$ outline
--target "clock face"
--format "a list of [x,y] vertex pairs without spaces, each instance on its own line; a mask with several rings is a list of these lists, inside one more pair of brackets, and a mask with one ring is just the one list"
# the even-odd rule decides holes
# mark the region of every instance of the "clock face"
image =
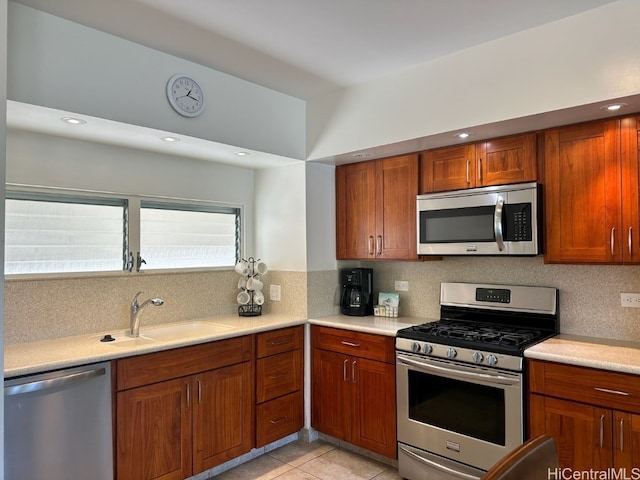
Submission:
[[168,99],[173,108],[181,115],[189,117],[194,117],[200,114],[204,111],[205,100],[203,91],[195,80],[186,75],[180,74],[175,74],[169,81],[167,85],[167,93]]

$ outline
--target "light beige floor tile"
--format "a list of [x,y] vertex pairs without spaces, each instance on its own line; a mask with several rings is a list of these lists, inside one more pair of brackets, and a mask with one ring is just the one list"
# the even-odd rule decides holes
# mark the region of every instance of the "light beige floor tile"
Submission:
[[399,474],[397,469],[389,469],[384,471],[378,475],[374,476],[372,480],[402,480],[402,478]]
[[[276,480],[325,480],[329,477],[325,477],[325,479],[322,479],[311,474],[303,471],[298,468],[295,468],[291,470],[276,478]],[[336,480],[338,479],[332,478],[332,480]]]
[[386,470],[386,467],[374,461],[369,460],[359,455],[346,451],[338,449],[334,449],[298,467],[304,471],[326,480],[369,480],[379,474]]
[[311,443],[302,441],[293,442],[270,452],[268,454],[281,461],[290,465],[297,467],[336,448],[336,446],[319,440]]
[[268,455],[263,455],[248,462],[220,474],[212,478],[216,480],[271,480],[291,470],[293,467],[274,458]]

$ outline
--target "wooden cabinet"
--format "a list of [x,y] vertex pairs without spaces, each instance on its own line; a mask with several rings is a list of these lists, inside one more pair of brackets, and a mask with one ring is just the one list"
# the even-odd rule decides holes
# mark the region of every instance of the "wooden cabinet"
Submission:
[[253,445],[253,407],[254,403],[253,362],[254,339],[252,335],[117,360],[116,429],[116,470],[118,479],[183,479],[213,467],[249,451]]
[[316,326],[312,326],[312,426],[321,432],[391,458],[397,458],[396,443],[396,411],[394,337],[390,337]]
[[281,329],[257,334],[256,347],[256,446],[260,447],[298,431],[303,427],[303,366],[304,326],[299,326]]
[[640,377],[626,374],[538,361],[528,361],[529,381],[529,436],[533,437],[543,433],[551,434],[557,442],[561,467],[577,470],[604,470],[610,468],[627,468],[628,472],[640,463],[640,405],[636,400],[640,394]]
[[485,186],[537,181],[536,140],[535,132],[483,141],[478,143],[441,148],[423,152],[421,159],[421,193],[425,193],[454,190]]
[[336,167],[336,215],[337,259],[417,259],[416,230],[416,196],[418,192],[418,154],[410,155],[340,166]]
[[545,131],[545,187],[546,235],[545,262],[550,263],[640,263],[640,222],[638,218],[638,131],[636,118],[626,118],[576,125]]

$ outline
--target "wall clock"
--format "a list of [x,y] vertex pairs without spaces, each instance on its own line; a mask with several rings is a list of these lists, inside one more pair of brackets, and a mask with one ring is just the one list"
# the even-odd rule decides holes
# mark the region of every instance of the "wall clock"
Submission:
[[197,82],[190,76],[183,74],[175,74],[169,80],[167,84],[167,97],[171,105],[176,112],[186,117],[195,117],[199,115],[204,111],[205,105],[205,98],[203,90]]

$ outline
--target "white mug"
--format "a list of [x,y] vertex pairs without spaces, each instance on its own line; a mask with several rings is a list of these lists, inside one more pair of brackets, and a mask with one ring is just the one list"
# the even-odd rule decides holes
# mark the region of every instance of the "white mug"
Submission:
[[254,300],[255,304],[259,305],[263,305],[265,300],[262,291],[258,290],[257,289],[254,293]]
[[237,302],[242,305],[244,305],[248,304],[251,298],[250,294],[246,291],[242,290],[237,296]]
[[246,284],[246,288],[249,290],[262,290],[263,286],[263,283],[259,280],[254,277],[251,277],[247,279]]
[[263,262],[259,262],[255,264],[255,272],[261,275],[265,275],[266,274],[268,270],[267,265]]
[[235,265],[234,269],[238,274],[243,275],[248,275],[249,271],[248,265],[243,260]]
[[238,281],[238,288],[246,289],[247,278],[246,276],[242,276]]

